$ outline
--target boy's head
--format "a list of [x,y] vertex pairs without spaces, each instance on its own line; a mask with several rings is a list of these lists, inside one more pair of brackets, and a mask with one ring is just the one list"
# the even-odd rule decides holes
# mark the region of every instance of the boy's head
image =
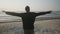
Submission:
[[25,9],[27,13],[30,12],[30,7],[28,6],[26,6]]

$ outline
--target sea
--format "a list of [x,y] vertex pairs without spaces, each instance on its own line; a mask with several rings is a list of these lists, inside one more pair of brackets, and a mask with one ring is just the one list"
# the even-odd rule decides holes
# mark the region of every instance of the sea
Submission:
[[[34,34],[60,34],[60,11],[52,11],[50,14],[42,15],[36,17],[34,25]],[[0,34],[24,34],[23,26],[21,25],[23,25],[21,17],[14,16],[8,15],[3,12],[0,11]],[[36,12],[37,12],[37,11],[36,10]]]

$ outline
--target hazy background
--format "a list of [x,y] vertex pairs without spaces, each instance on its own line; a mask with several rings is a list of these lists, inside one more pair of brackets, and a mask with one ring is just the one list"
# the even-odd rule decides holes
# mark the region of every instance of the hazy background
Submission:
[[44,15],[41,15],[36,18],[34,25],[34,30],[35,34],[60,34],[60,0],[0,0],[0,34],[23,34],[23,25],[22,27],[23,24],[21,20],[21,17],[12,16],[8,15],[1,11],[3,10],[8,11],[13,11],[11,12],[15,11],[18,12],[25,11],[25,6],[28,5],[30,6],[31,10],[32,11],[36,11],[34,12],[40,11],[38,12],[43,11],[53,10],[52,11],[52,13]]
[[44,11],[51,10],[56,11],[60,11],[60,0],[0,0],[0,12],[2,10],[15,11],[26,11],[24,9],[26,5],[29,5],[31,9],[31,11]]

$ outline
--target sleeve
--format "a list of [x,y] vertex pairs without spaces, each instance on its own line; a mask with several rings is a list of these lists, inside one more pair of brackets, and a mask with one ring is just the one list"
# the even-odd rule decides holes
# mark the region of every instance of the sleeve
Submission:
[[21,17],[22,16],[21,13],[9,12],[5,12],[6,14],[14,16],[18,16]]
[[36,13],[36,16],[43,15],[51,13],[51,11],[46,11],[48,12],[42,12]]

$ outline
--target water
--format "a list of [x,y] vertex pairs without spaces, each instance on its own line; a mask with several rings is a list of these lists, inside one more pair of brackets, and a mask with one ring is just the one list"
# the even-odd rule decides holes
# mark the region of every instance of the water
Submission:
[[[60,11],[52,11],[52,13],[50,14],[42,15],[35,18],[39,18],[36,20],[41,19],[47,19],[51,18],[49,19],[56,18],[60,18]],[[8,21],[12,20],[10,21],[14,20],[17,21],[15,20],[20,20],[21,18],[22,17],[11,16],[6,14],[2,12],[0,12],[0,21],[5,21],[8,20]]]
[[[37,17],[37,20],[35,21],[34,26],[35,29],[34,29],[35,34],[60,34],[60,19],[55,19],[55,18],[60,18],[60,12],[59,11],[57,12],[57,11],[53,12],[51,14],[46,14],[47,15],[39,16]],[[3,13],[0,13],[0,34],[24,34],[24,31],[23,31],[23,26],[22,26],[23,25],[21,21],[21,18],[20,17],[16,17],[16,16],[10,16]],[[52,21],[51,18],[54,18]],[[40,19],[43,18],[43,20]],[[49,20],[46,20],[46,19],[49,19]],[[38,18],[40,18],[38,19]],[[49,18],[50,18],[50,19]]]

